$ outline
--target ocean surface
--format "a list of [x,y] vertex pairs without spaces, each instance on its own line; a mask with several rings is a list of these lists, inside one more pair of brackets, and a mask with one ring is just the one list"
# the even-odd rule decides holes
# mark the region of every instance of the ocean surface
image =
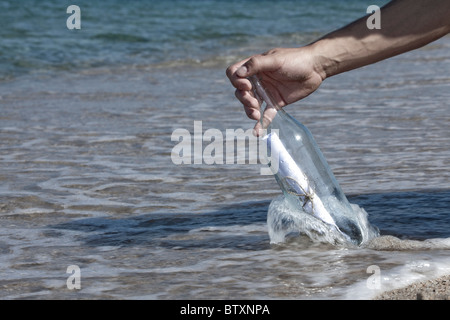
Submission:
[[[261,175],[262,163],[230,161],[207,163],[201,157],[211,141],[202,135],[210,129],[226,138],[226,130],[251,129],[254,123],[246,117],[225,74],[226,66],[250,55],[278,47],[301,46],[364,15],[368,6],[387,2],[344,1],[102,1],[0,1],[0,229],[0,299],[369,299],[384,291],[450,272],[450,132],[450,37],[445,37],[424,48],[326,80],[315,94],[285,109],[310,129],[348,199],[366,210],[370,223],[380,229],[381,236],[360,247],[336,245],[292,233],[284,243],[271,244],[266,222],[269,205],[281,192],[272,175]],[[191,162],[183,164],[173,163],[173,149],[180,141],[172,134],[181,130],[192,137]],[[68,30],[66,8],[73,3],[81,8],[81,30]],[[201,122],[200,136],[194,132]]]

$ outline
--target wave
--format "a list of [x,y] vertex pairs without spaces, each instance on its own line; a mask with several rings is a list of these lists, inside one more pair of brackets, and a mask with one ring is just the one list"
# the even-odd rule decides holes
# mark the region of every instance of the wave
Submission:
[[101,40],[115,42],[128,42],[132,43],[139,42],[147,42],[151,41],[148,38],[140,36],[130,34],[120,33],[101,33],[91,37],[91,39]]

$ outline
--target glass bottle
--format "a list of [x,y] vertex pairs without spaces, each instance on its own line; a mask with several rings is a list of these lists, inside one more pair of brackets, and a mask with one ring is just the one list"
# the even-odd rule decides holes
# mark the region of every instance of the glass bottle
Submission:
[[350,204],[338,183],[310,131],[276,104],[261,84],[256,75],[248,78],[252,82],[253,91],[257,99],[263,104],[261,108],[261,123],[264,134],[261,138],[267,142],[267,153],[269,166],[285,197],[293,205],[327,224],[335,227],[349,242],[359,245],[366,237],[368,229],[367,223],[361,215],[361,210],[355,210],[354,206]]

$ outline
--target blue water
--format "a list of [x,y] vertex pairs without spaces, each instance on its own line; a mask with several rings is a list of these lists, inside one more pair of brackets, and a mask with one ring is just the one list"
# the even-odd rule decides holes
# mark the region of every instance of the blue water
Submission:
[[[315,94],[285,109],[310,129],[348,199],[367,210],[369,222],[380,229],[381,236],[365,247],[349,248],[309,239],[305,235],[291,234],[283,244],[271,245],[266,222],[269,203],[281,193],[273,177],[260,175],[261,164],[174,164],[170,155],[176,143],[171,136],[176,129],[194,130],[194,121],[202,121],[202,132],[212,128],[224,134],[229,129],[250,129],[254,123],[246,117],[224,72],[228,65],[250,55],[278,47],[300,46],[365,14],[368,3],[359,1],[116,1],[0,1],[0,241],[0,299],[135,299],[323,299],[372,298],[381,292],[416,281],[450,273],[449,166],[450,37],[445,37],[419,50],[326,80]],[[81,30],[66,29],[67,7],[73,3],[81,7]],[[78,265],[81,271],[81,290],[67,288],[67,266]],[[378,265],[384,278],[378,290],[366,287],[369,266]]]
[[1,1],[0,6],[0,17],[3,26],[0,31],[0,73],[3,78],[32,71],[54,69],[67,70],[102,66],[125,65],[172,64],[192,64],[210,61],[217,64],[227,57],[242,54],[242,50],[254,46],[301,45],[313,40],[319,35],[347,23],[365,13],[366,5],[364,1],[277,1],[187,1],[109,1],[105,3],[80,0],[76,4],[81,8],[81,30],[67,30],[66,21],[70,16],[65,10],[73,1],[37,1]]

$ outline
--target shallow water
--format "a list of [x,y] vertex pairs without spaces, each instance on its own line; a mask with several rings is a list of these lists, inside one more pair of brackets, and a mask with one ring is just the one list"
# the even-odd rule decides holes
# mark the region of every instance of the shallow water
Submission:
[[[174,165],[170,154],[177,142],[171,140],[172,133],[180,127],[194,133],[194,121],[202,121],[202,131],[214,128],[225,134],[226,129],[249,128],[254,124],[244,114],[225,75],[225,68],[230,61],[276,45],[276,39],[269,36],[258,39],[258,45],[230,45],[224,55],[211,60],[197,54],[198,60],[179,64],[177,58],[159,63],[80,65],[65,70],[35,67],[16,71],[3,78],[0,88],[0,299],[74,298],[97,299],[350,299],[371,298],[381,291],[450,272],[449,237],[450,214],[448,108],[450,96],[450,41],[447,37],[427,47],[387,61],[327,80],[317,92],[286,110],[310,129],[349,200],[367,210],[371,223],[379,228],[382,236],[363,247],[342,247],[313,241],[303,235],[291,234],[283,244],[270,244],[266,220],[269,203],[281,193],[273,177],[260,175],[261,164],[208,164]],[[80,267],[81,290],[69,290],[66,282],[71,274],[65,272],[71,264]],[[374,289],[366,281],[375,274],[367,270],[371,266],[379,267],[381,284]]]

